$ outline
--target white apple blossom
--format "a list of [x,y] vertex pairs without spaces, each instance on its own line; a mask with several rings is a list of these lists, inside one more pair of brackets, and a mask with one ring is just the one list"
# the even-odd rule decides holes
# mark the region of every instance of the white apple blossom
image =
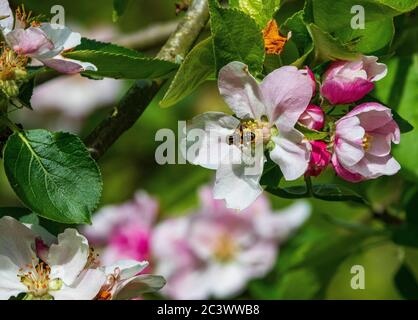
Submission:
[[56,238],[38,225],[25,225],[11,217],[5,216],[0,219],[0,301],[24,293],[23,299],[32,300],[79,300],[106,299],[128,299],[137,297],[140,293],[158,290],[165,284],[164,279],[158,276],[146,275],[137,275],[149,263],[133,261],[120,261],[109,267],[101,266],[96,258],[85,237],[80,234],[74,229],[67,229]]
[[187,160],[194,164],[217,170],[214,191],[214,199],[225,199],[227,207],[241,210],[247,208],[263,192],[259,183],[262,173],[265,160],[264,153],[264,147],[270,151],[270,158],[278,164],[286,180],[294,180],[303,175],[308,167],[310,146],[302,133],[293,128],[308,105],[312,95],[312,80],[307,71],[290,66],[282,67],[267,75],[260,84],[250,74],[246,65],[240,62],[231,62],[220,70],[218,84],[220,93],[235,115],[233,116],[218,112],[208,112],[193,118],[188,127],[187,137],[182,141],[187,149]]

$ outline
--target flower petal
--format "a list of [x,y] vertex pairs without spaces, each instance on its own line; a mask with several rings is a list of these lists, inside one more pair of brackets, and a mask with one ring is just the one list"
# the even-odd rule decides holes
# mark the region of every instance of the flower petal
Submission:
[[261,91],[266,104],[267,112],[271,123],[275,123],[281,132],[283,130],[287,131],[294,127],[300,116],[304,112],[310,101],[312,96],[312,80],[308,74],[303,74],[295,67],[286,66],[278,69],[272,72],[266,76],[260,85]]
[[381,63],[377,63],[378,58],[374,56],[363,56],[363,65],[365,70],[366,70],[368,78],[372,81],[377,81],[385,77],[387,73],[387,67],[385,64]]
[[47,261],[51,268],[51,279],[58,278],[64,281],[65,284],[71,286],[86,265],[89,254],[89,247],[87,239],[83,236],[79,234],[77,230],[73,229],[66,229],[64,232],[58,235],[58,244],[54,244],[50,247]]
[[[182,140],[182,151],[187,150],[187,156],[183,155],[190,163],[210,169],[217,169],[224,158],[230,154],[231,147],[228,143],[228,137],[233,135],[240,123],[236,118],[219,112],[209,112],[197,116],[193,118],[187,128],[187,138]],[[195,142],[195,138],[199,139]]]
[[255,218],[255,222],[258,233],[263,237],[269,239],[275,239],[280,241],[278,242],[283,242],[310,217],[311,207],[309,203],[305,201],[298,201],[282,210],[269,214],[263,214]]
[[5,216],[0,219],[0,256],[5,256],[9,258],[13,264],[19,267],[23,267],[32,263],[32,260],[36,258],[34,251],[35,241],[36,235],[28,228],[18,221],[13,218],[8,216]]
[[109,275],[114,273],[116,268],[119,268],[120,272],[120,279],[123,280],[134,277],[134,276],[138,274],[146,268],[149,264],[149,262],[145,261],[139,262],[135,260],[120,260],[115,263],[104,268],[106,275]]
[[345,116],[345,117],[336,122],[336,133],[337,137],[341,138],[347,141],[359,144],[361,144],[363,137],[364,139],[365,132],[364,128],[360,124],[360,119],[355,116]]
[[310,158],[310,144],[306,141],[304,141],[304,136],[298,131],[294,129],[286,133],[281,131],[278,136],[273,136],[272,140],[275,144],[275,148],[270,153],[270,158],[277,164],[278,164],[286,180],[295,180],[303,175],[307,170]]
[[31,27],[27,29],[17,29],[10,32],[6,34],[5,38],[8,44],[13,50],[19,54],[29,56],[36,56],[50,50],[54,49],[53,43],[47,38],[45,33],[39,28]]
[[352,172],[343,167],[339,162],[338,159],[337,155],[334,153],[332,157],[332,162],[334,169],[338,176],[339,176],[345,180],[351,182],[358,182],[364,180],[364,177],[357,173]]
[[209,267],[208,273],[210,273],[209,278],[216,281],[211,281],[211,292],[215,298],[225,298],[237,295],[239,293],[244,289],[248,280],[248,270],[237,263],[221,264],[214,264]]
[[393,175],[397,173],[401,168],[399,163],[390,155],[383,157],[377,157],[370,154],[366,154],[366,156],[357,164],[351,168],[354,172],[358,172],[361,175],[368,179],[374,179],[379,177],[383,175]]
[[6,300],[13,296],[17,296],[19,293],[27,291],[27,287],[21,283],[20,279],[18,276],[19,270],[19,266],[12,262],[11,259],[6,256],[0,255],[0,300]]
[[43,59],[51,58],[62,52],[76,47],[81,43],[81,36],[79,33],[73,32],[70,28],[57,24],[43,23],[39,28],[46,34],[48,39],[54,44],[54,50],[38,58]]
[[389,123],[392,119],[392,114],[390,109],[378,103],[374,102],[367,102],[357,106],[344,117],[352,117],[356,116],[360,121],[361,126],[367,131],[373,131],[382,127]]
[[106,280],[106,275],[102,270],[98,269],[88,269],[81,274],[74,282],[71,286],[63,284],[62,289],[55,291],[50,290],[49,293],[53,296],[55,300],[90,300],[94,299],[99,292],[102,286]]
[[264,160],[264,156],[258,157],[260,158],[255,157],[253,166],[246,164],[246,160],[242,159],[238,164],[225,161],[220,165],[216,173],[216,180],[214,188],[214,199],[224,199],[226,202],[226,207],[232,209],[243,210],[252,204],[262,192],[263,190],[259,184],[263,169]]
[[369,150],[368,148],[367,153],[371,154],[375,156],[380,156],[378,157],[386,156],[390,153],[391,149],[391,136],[384,135],[378,134],[373,134],[371,137]]
[[133,278],[127,280],[118,285],[113,295],[113,299],[118,300],[125,300],[137,298],[141,295],[145,293],[152,293],[157,291],[161,289],[166,284],[166,280],[163,277],[154,275],[140,275]]
[[49,67],[59,72],[66,74],[74,74],[79,73],[85,71],[97,71],[97,67],[91,63],[78,61],[79,60],[68,59],[58,55],[50,59],[41,59],[37,58],[44,64]]
[[222,68],[219,73],[218,87],[221,94],[228,105],[238,118],[243,119],[260,119],[262,115],[267,115],[258,84],[249,72],[247,65],[236,61],[230,63]]
[[362,146],[361,145],[349,142],[344,139],[337,139],[336,142],[336,151],[338,158],[339,162],[346,167],[349,167],[354,165],[360,161],[364,156],[365,152]]
[[10,7],[9,2],[8,0],[0,0],[0,17],[4,17],[6,18],[0,20],[0,27],[3,31],[4,34],[9,32],[13,29],[14,21],[14,15]]

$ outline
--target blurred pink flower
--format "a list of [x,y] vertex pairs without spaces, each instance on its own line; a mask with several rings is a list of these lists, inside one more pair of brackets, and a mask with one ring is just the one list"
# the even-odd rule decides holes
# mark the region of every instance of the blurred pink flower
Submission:
[[386,76],[387,72],[387,68],[385,64],[381,63],[377,63],[378,58],[373,56],[363,56],[359,59],[354,61],[336,61],[331,64],[325,73],[321,89],[321,94],[333,104],[345,104],[354,102],[362,98],[374,88],[374,82],[379,80]]
[[70,117],[75,118],[81,118],[90,113],[99,107],[104,107],[113,103],[122,89],[123,81],[113,79],[93,80],[77,75],[70,76],[62,76],[36,87],[31,100],[32,107],[37,111],[44,112],[57,110]]
[[353,182],[376,178],[385,175],[393,175],[400,170],[400,164],[391,156],[391,143],[399,144],[400,140],[400,131],[398,126],[394,120],[390,109],[378,103],[368,102],[358,106],[336,122],[336,126],[334,140],[334,152],[332,158],[332,162],[335,170],[339,176],[346,180]]
[[243,290],[250,279],[261,277],[265,276],[273,267],[277,257],[278,245],[306,220],[309,215],[310,209],[307,203],[299,202],[281,212],[273,212],[266,197],[261,196],[247,209],[239,213],[235,210],[227,209],[222,201],[213,199],[212,191],[206,187],[201,190],[200,195],[202,206],[199,211],[191,215],[164,221],[154,231],[152,243],[152,251],[156,260],[156,269],[167,278],[167,287],[163,292],[171,298],[178,299],[203,299],[212,297],[221,298],[233,296],[239,293]]
[[[144,192],[138,192],[133,201],[117,206],[109,206],[102,209],[93,216],[92,225],[84,228],[83,232],[89,240],[89,241],[97,246],[105,246],[101,256],[101,261],[105,264],[110,264],[122,259],[132,259],[140,261],[145,260],[149,260],[150,254],[150,248],[151,232],[159,209],[158,202]],[[144,270],[149,272],[149,269]]]

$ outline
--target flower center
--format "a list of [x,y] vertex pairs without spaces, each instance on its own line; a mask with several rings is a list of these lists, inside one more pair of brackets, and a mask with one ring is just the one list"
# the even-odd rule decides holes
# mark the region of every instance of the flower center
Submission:
[[120,281],[120,270],[117,266],[112,274],[108,275],[107,278],[106,282],[102,287],[95,299],[98,300],[111,300],[112,296],[112,292],[118,281]]
[[25,76],[26,72],[25,67],[27,63],[27,58],[23,56],[16,55],[14,51],[9,48],[3,48],[2,54],[0,56],[0,80],[15,80],[22,76]]
[[40,22],[37,20],[41,17],[37,17],[32,15],[32,11],[27,12],[23,4],[16,9],[15,13],[16,19],[21,25],[21,27],[25,28],[25,29],[31,26],[35,27],[40,26]]
[[50,280],[50,266],[44,262],[33,259],[32,264],[28,264],[26,270],[20,269],[19,272],[18,277],[20,277],[20,281],[27,287],[28,291],[26,299],[52,299],[52,297],[49,293],[50,290],[59,290],[62,285],[62,281],[59,279]]
[[269,122],[262,120],[255,120],[251,119],[249,120],[242,120],[239,127],[235,130],[234,134],[228,137],[228,144],[232,145],[232,144],[244,146],[257,143],[262,141],[265,145],[270,140],[271,136],[271,128]]
[[237,248],[232,238],[229,234],[225,233],[219,237],[219,238],[215,246],[214,255],[215,259],[216,259],[221,262],[227,262],[231,260],[232,260],[235,255]]
[[368,151],[370,149],[373,139],[374,138],[370,135],[366,133],[363,138],[362,141],[362,145],[365,151]]

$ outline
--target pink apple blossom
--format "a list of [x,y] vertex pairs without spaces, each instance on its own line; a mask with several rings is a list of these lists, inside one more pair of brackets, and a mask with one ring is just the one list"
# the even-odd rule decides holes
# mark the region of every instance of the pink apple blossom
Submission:
[[313,104],[309,104],[307,108],[305,110],[300,117],[298,121],[303,125],[310,129],[315,130],[320,130],[323,128],[325,120],[325,116],[323,111],[322,110],[319,106]]
[[394,120],[390,109],[378,103],[372,102],[367,102],[356,107],[346,115],[336,122],[334,141],[334,152],[332,158],[332,162],[335,170],[339,176],[346,180],[353,182],[376,178],[383,175],[393,175],[400,170],[400,164],[391,156],[391,143],[399,144],[400,140],[400,131],[398,126]]
[[386,76],[387,72],[387,68],[385,64],[381,63],[377,63],[378,58],[373,56],[363,56],[359,59],[354,61],[336,61],[331,64],[325,73],[321,89],[321,94],[333,104],[345,104],[354,102],[362,98],[374,88],[374,82],[379,80]]
[[278,252],[278,245],[287,239],[307,218],[310,210],[308,204],[304,202],[299,202],[281,212],[273,212],[268,201],[264,196],[260,196],[251,206],[239,213],[234,210],[228,209],[222,201],[214,200],[211,190],[206,187],[201,190],[201,197],[202,205],[201,209],[191,215],[167,220],[158,225],[154,233],[153,242],[153,253],[156,259],[157,271],[167,277],[167,286],[163,292],[172,299],[206,299],[211,297],[222,298],[234,296],[242,291],[249,280],[265,276],[274,265]]
[[84,228],[83,232],[92,244],[105,247],[100,257],[104,264],[110,264],[122,259],[132,259],[140,261],[149,259],[150,255],[150,249],[151,233],[158,211],[158,202],[154,199],[144,192],[138,192],[133,201],[117,206],[109,206],[102,209],[93,216],[92,225]]

